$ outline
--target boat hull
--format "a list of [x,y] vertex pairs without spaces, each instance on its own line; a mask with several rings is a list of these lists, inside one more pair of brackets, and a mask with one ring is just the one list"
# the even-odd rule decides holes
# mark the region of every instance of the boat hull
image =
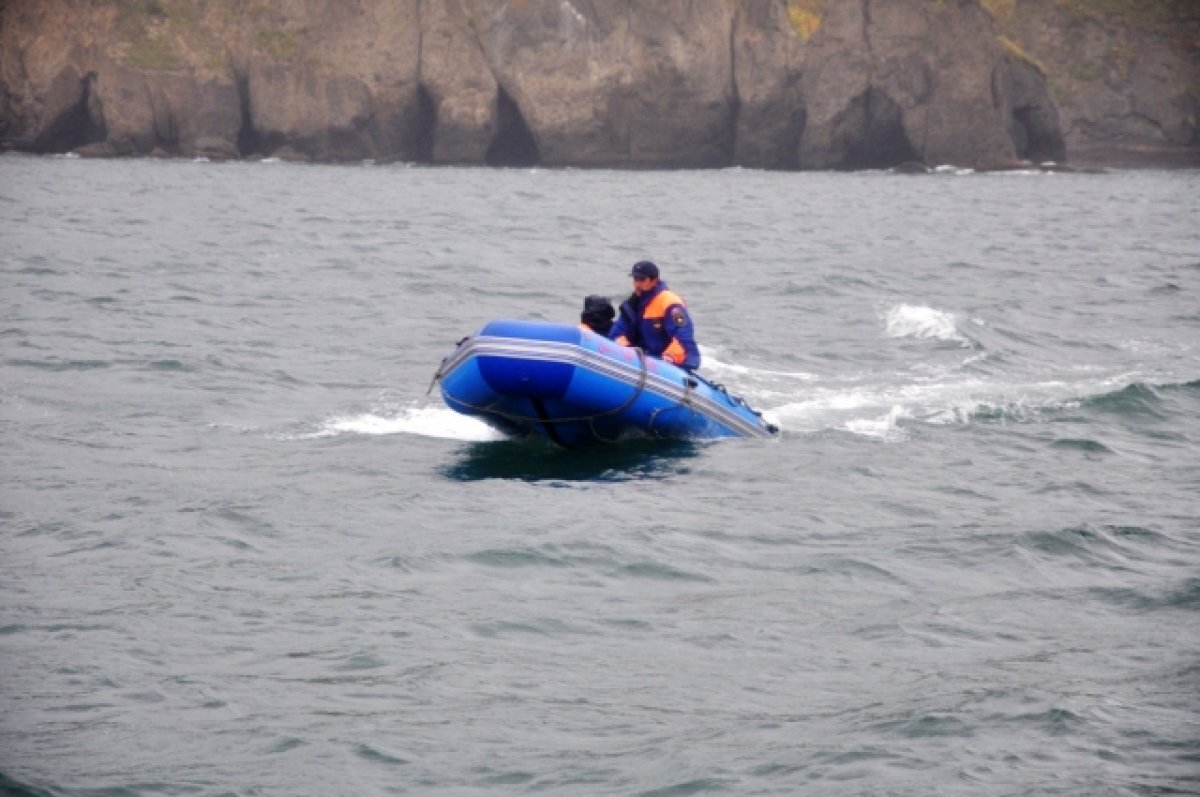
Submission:
[[711,439],[729,437],[770,437],[777,431],[754,410],[718,385],[632,348],[621,346],[578,326],[527,321],[496,320],[462,342],[444,362],[437,375],[444,401],[453,410],[481,419],[509,433],[537,433],[562,446],[570,447],[648,437],[679,439]]

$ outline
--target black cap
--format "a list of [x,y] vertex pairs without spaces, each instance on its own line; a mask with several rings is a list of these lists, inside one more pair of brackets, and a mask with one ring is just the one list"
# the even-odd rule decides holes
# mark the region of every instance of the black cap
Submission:
[[630,276],[636,278],[650,278],[655,279],[659,278],[659,269],[653,262],[647,261],[638,261],[632,268]]
[[601,295],[589,295],[584,299],[583,312],[586,313],[597,314],[603,317],[611,318],[615,317],[615,310],[609,298]]

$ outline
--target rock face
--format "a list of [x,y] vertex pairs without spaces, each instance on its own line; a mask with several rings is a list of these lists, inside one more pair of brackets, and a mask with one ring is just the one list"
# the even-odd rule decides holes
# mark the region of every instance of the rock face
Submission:
[[[858,169],[917,163],[996,167],[1024,160],[1058,160],[1089,147],[1182,147],[1200,151],[1200,59],[1151,31],[1131,31],[1076,13],[1085,0],[561,0],[104,0],[8,0],[0,5],[0,147],[37,152],[77,151],[94,155],[163,154],[224,158],[269,156],[324,161],[371,159],[453,164],[552,165],[640,168],[742,166],[790,169]],[[1088,57],[1110,65],[1108,73],[1079,90]]]
[[868,0],[831,6],[828,21],[814,42],[801,86],[809,114],[800,142],[800,164],[812,168],[879,168],[912,161],[940,164],[996,165],[1017,160],[1060,160],[1066,154],[1055,109],[1046,92],[1044,80],[1034,69],[1008,56],[996,37],[990,15],[979,5],[934,3],[923,0]]
[[1200,165],[1200,4],[1192,0],[1141,0],[1135,3],[1116,3],[1088,0],[1049,3],[1044,0],[989,0],[1002,41],[1013,55],[1044,74],[1061,121],[1061,129],[1073,159],[1086,160],[1097,154],[1105,160],[1136,161],[1141,156],[1175,157],[1177,161]]

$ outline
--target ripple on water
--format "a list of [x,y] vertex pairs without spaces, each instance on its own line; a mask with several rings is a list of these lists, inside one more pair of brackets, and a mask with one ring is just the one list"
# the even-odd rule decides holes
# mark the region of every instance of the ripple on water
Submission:
[[1077,451],[1091,455],[1107,455],[1115,453],[1111,449],[1099,441],[1083,438],[1063,438],[1052,441],[1051,447],[1062,450]]
[[409,760],[399,755],[390,753],[386,753],[380,750],[376,747],[365,744],[359,744],[354,747],[355,754],[366,761],[373,763],[382,764],[390,766],[399,766],[409,764]]
[[1178,546],[1164,535],[1154,530],[1136,526],[1102,525],[1081,524],[1049,532],[1031,532],[1020,536],[1017,545],[1041,556],[1067,557],[1092,566],[1124,569],[1142,561],[1149,561],[1170,555]]
[[153,360],[147,363],[148,368],[155,371],[178,372],[193,372],[197,370],[194,366],[188,365],[179,360],[173,359],[164,359],[160,360]]
[[7,359],[4,364],[15,367],[23,367],[39,369],[56,372],[73,371],[82,371],[109,368],[114,364],[110,361],[95,359],[82,359],[62,360],[54,359],[42,360],[20,359]]
[[500,620],[488,622],[477,622],[470,625],[471,629],[479,636],[487,638],[518,636],[540,636],[555,637],[585,635],[597,635],[596,631],[588,629],[579,624],[569,623],[559,619],[545,617],[528,620]]
[[470,554],[463,558],[469,561],[491,567],[511,568],[535,566],[560,568],[567,567],[568,563],[562,558],[548,555],[540,551],[532,549],[490,549]]
[[1159,585],[1154,588],[1104,587],[1094,588],[1089,592],[1106,603],[1137,612],[1156,612],[1160,610],[1181,609],[1191,611],[1200,610],[1200,578],[1191,578],[1172,585]]
[[618,568],[617,573],[622,576],[637,579],[660,580],[674,582],[716,583],[717,580],[701,573],[685,570],[665,563],[653,561],[641,561],[623,565]]

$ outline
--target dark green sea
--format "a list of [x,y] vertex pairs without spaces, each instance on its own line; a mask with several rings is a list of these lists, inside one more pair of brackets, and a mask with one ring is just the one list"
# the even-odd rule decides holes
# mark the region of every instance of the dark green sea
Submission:
[[[1200,793],[1200,172],[854,174],[512,170],[52,158],[0,156],[0,794],[87,797],[337,795],[1163,795]],[[763,411],[784,430],[778,440],[630,444],[582,453],[505,437],[444,407],[429,382],[455,342],[497,316],[574,322],[587,293],[627,294],[630,263],[652,258],[694,315],[707,374]]]

